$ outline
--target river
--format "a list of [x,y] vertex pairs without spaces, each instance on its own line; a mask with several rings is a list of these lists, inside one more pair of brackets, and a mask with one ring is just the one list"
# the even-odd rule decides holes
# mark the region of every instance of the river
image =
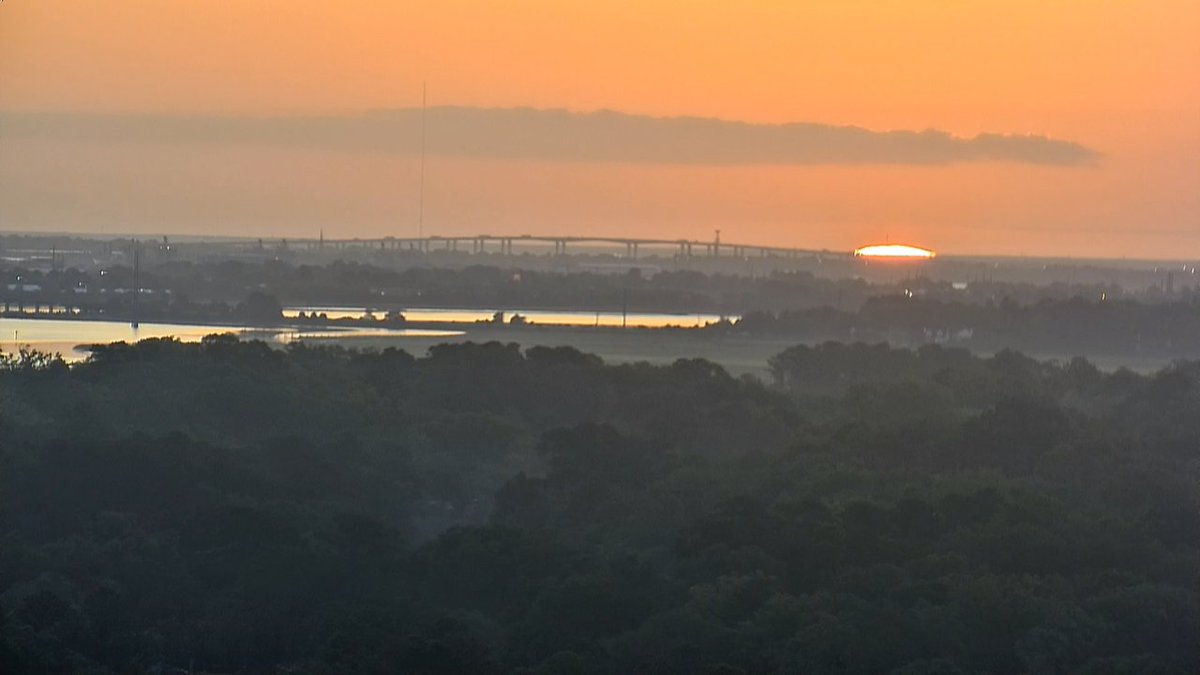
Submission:
[[[486,309],[414,308],[401,311],[409,322],[430,323],[469,324],[492,321],[497,312],[503,312],[504,321],[509,321],[516,315],[523,317],[528,323],[553,326],[654,328],[675,327],[699,327],[720,321],[723,317],[713,314],[685,314],[580,310]],[[330,306],[294,306],[283,309],[285,318],[295,318],[301,312],[323,314],[331,319],[362,318],[369,314],[375,319],[384,319],[388,312],[360,307]],[[730,320],[737,320],[737,316],[726,316]]]
[[87,357],[86,346],[120,341],[135,342],[142,339],[171,337],[186,342],[195,342],[210,334],[232,333],[242,338],[251,338],[282,343],[298,340],[352,337],[449,337],[461,335],[462,331],[444,330],[384,329],[349,327],[301,327],[251,328],[243,326],[152,323],[142,323],[135,327],[128,322],[58,319],[0,318],[0,349],[11,353],[22,347],[30,347],[42,351],[61,354],[66,361],[78,361]]

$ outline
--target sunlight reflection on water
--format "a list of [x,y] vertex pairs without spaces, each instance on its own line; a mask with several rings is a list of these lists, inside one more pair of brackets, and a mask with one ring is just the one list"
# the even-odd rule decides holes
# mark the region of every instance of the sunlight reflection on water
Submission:
[[60,353],[66,361],[78,361],[87,357],[86,346],[123,341],[130,343],[145,339],[172,337],[184,342],[196,342],[206,335],[232,333],[241,338],[288,343],[296,340],[365,337],[449,337],[461,335],[462,331],[444,330],[363,328],[353,327],[301,327],[255,328],[242,326],[150,323],[142,323],[135,327],[128,322],[56,319],[0,318],[0,349],[10,352],[26,346],[43,351]]
[[[504,311],[504,320],[509,321],[515,314],[524,317],[527,322],[539,325],[572,326],[588,326],[646,328],[679,327],[699,327],[720,321],[722,317],[714,314],[682,314],[631,312],[624,314],[618,311],[542,310],[514,309],[510,310],[478,309],[416,308],[402,310],[402,314],[411,322],[446,323],[474,323],[491,321],[498,311]],[[357,319],[369,316],[375,319],[384,319],[389,312],[358,307],[329,306],[303,306],[284,308],[285,318],[295,318],[300,312],[324,314],[329,319]],[[737,320],[736,316],[728,316],[729,320]]]

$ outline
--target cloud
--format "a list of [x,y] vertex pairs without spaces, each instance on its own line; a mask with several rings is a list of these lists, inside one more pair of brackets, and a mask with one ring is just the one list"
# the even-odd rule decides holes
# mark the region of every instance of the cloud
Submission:
[[[941,131],[874,131],[858,127],[807,123],[759,124],[698,117],[654,117],[607,111],[585,113],[529,108],[500,109],[448,106],[425,110],[425,148],[432,155],[579,162],[647,163],[701,165],[940,165],[969,162],[1011,162],[1042,165],[1073,166],[1093,164],[1100,155],[1079,143],[1042,136],[986,133],[964,138]],[[315,148],[352,152],[417,154],[421,148],[422,110],[400,109],[345,116],[265,117],[76,114],[72,113],[0,113],[0,138],[123,143],[241,144]]]

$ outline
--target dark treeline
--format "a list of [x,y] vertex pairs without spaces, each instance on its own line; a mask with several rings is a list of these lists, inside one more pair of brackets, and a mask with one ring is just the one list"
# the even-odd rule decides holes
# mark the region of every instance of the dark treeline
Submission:
[[[342,305],[381,308],[429,307],[566,308],[738,313],[747,308],[780,309],[826,305],[854,307],[876,290],[865,281],[820,279],[809,273],[776,273],[764,278],[707,274],[689,271],[667,271],[652,275],[580,272],[557,272],[477,266],[458,269],[422,266],[398,270],[341,260],[327,265],[295,265],[281,261],[249,262],[229,261],[206,263],[170,261],[142,268],[137,284],[148,291],[139,296],[143,311],[173,312],[182,315],[221,312],[210,303],[236,304],[253,292],[267,293],[291,305]],[[134,272],[129,266],[115,266],[100,273],[76,270],[42,271],[14,268],[2,271],[9,284],[37,285],[41,296],[103,308],[110,313],[127,312],[129,300],[117,292],[134,286]],[[20,299],[20,293],[8,292],[12,299]]]
[[958,350],[834,344],[789,349],[772,360],[775,384],[734,378],[707,361],[612,366],[572,349],[469,344],[436,347],[425,357],[297,346],[282,350],[215,337],[192,345],[163,340],[104,347],[77,367],[34,353],[7,355],[0,366],[0,672],[499,673],[1195,673],[1200,666],[1200,363],[1182,363],[1153,375],[1100,372],[1085,361],[1045,364],[1009,351],[983,359]]
[[1033,353],[1141,356],[1164,358],[1194,358],[1200,355],[1200,303],[1195,299],[1168,303],[1148,303],[1131,300],[1087,299],[1045,299],[1028,305],[1006,300],[996,303],[977,304],[902,296],[869,298],[857,312],[840,311],[829,307],[804,310],[747,313],[737,324],[737,330],[757,335],[785,335],[799,340],[882,341],[913,346],[929,343],[951,344],[982,352],[1015,349]]
[[[648,275],[517,269],[486,266],[457,268],[418,266],[399,270],[355,262],[335,262],[325,265],[299,265],[282,261],[250,262],[231,260],[204,263],[170,260],[142,266],[138,280],[140,311],[163,317],[225,319],[231,308],[252,293],[265,293],[286,304],[364,306],[383,310],[413,307],[554,308],[743,314],[747,312],[797,310],[828,306],[853,312],[871,298],[909,291],[925,298],[970,304],[994,303],[1006,300],[1023,305],[1049,299],[1121,297],[1120,286],[1063,283],[1044,285],[976,281],[956,289],[951,283],[913,277],[882,285],[855,278],[828,279],[806,272],[777,272],[756,276],[677,270]],[[118,264],[107,269],[87,272],[72,268],[47,272],[16,267],[0,268],[2,299],[79,305],[119,316],[131,312],[131,297],[126,292],[135,285],[133,268]],[[1192,298],[1192,289],[1181,284],[1174,298]],[[1141,301],[1161,302],[1164,296],[1140,293]],[[37,292],[19,290],[23,286],[38,286]]]

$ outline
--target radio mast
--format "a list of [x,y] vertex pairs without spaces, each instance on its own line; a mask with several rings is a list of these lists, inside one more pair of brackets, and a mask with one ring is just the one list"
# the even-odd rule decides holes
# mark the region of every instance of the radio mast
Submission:
[[418,223],[418,238],[423,238],[423,210],[425,179],[426,149],[426,122],[427,100],[427,83],[423,80],[422,87],[421,130],[420,147],[419,190]]

